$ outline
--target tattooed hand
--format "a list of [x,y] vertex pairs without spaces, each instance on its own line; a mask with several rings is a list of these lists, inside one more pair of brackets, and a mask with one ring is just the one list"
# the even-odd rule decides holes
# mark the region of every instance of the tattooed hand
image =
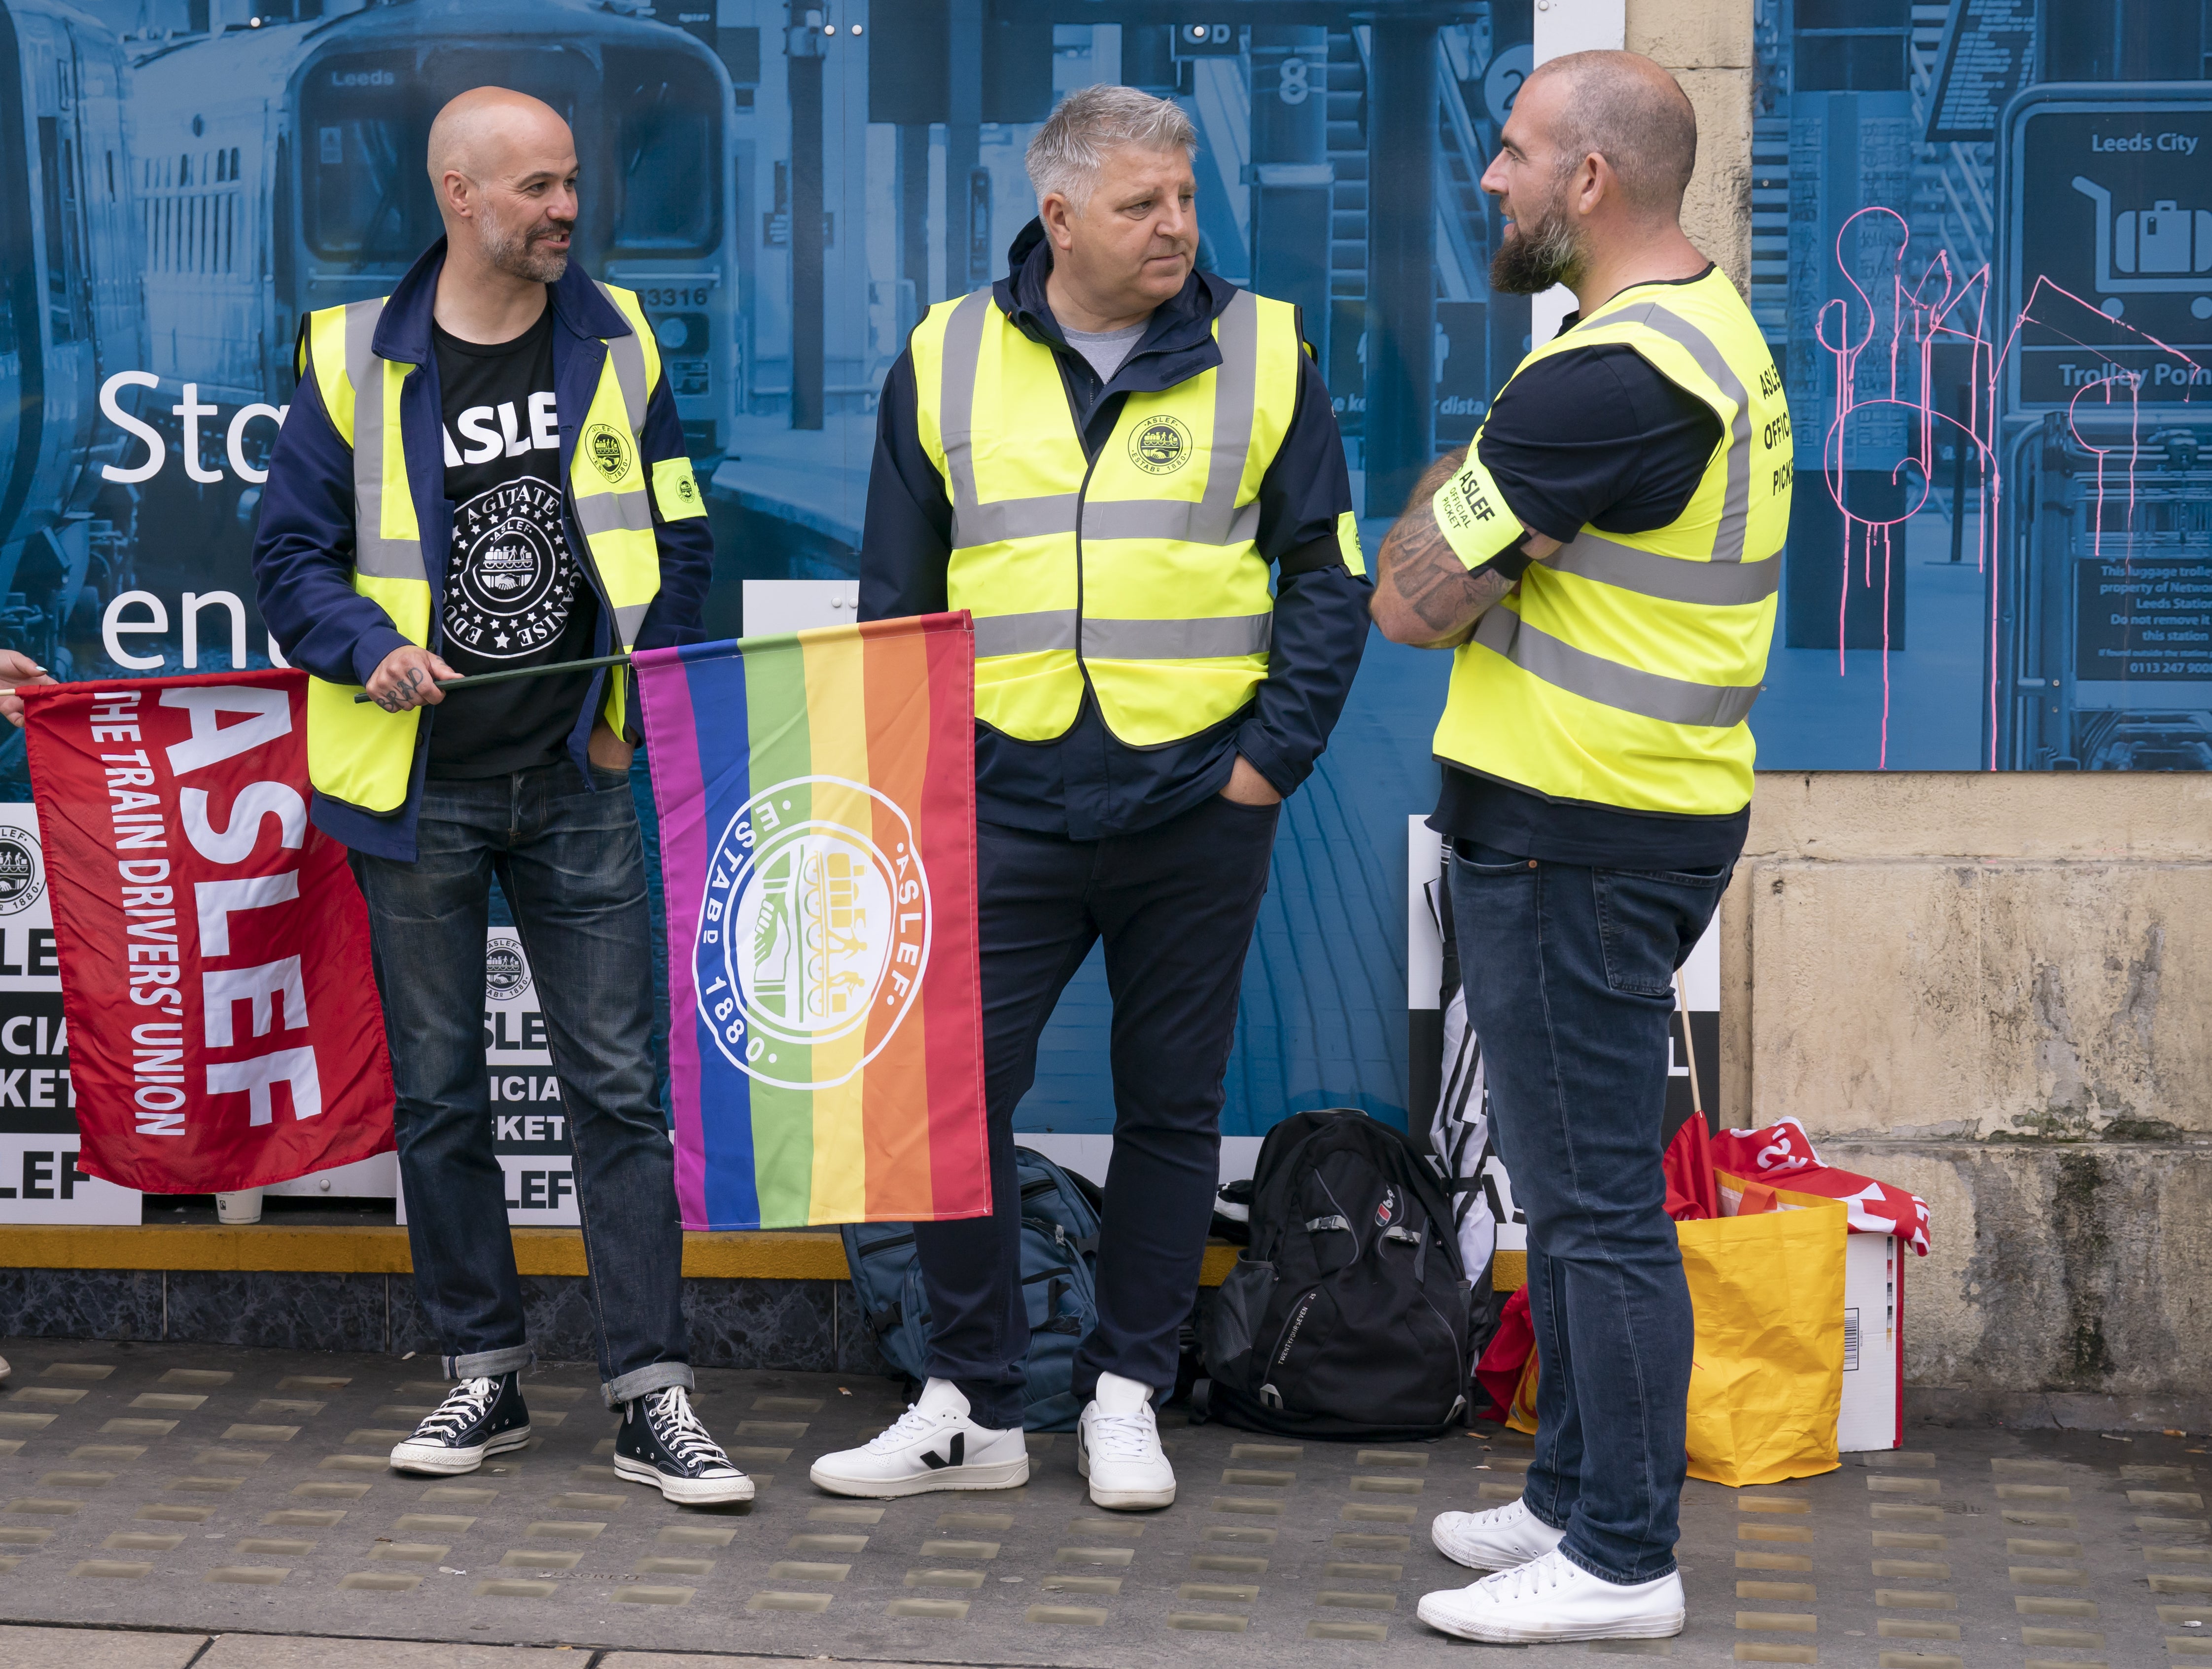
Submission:
[[[1424,473],[1378,554],[1378,576],[1370,605],[1371,618],[1391,641],[1426,648],[1453,648],[1466,641],[1478,618],[1517,583],[1494,570],[1474,574],[1450,546],[1435,520],[1432,498],[1465,460],[1464,448],[1442,457]],[[1540,559],[1559,551],[1559,542],[1531,532],[1519,547],[1531,557]]]
[[460,675],[440,658],[418,646],[407,645],[392,652],[380,664],[366,685],[368,693],[384,711],[397,713],[441,702],[445,697],[436,680],[453,679]]

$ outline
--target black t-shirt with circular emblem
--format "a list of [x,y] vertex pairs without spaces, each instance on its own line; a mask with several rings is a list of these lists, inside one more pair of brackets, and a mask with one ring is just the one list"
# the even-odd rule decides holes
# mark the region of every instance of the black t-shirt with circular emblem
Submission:
[[[459,673],[473,674],[587,658],[592,652],[598,605],[589,581],[568,541],[563,515],[550,301],[532,329],[504,344],[470,344],[434,327],[443,411],[445,490],[454,515],[442,598],[443,657]],[[447,779],[490,778],[561,760],[591,680],[589,672],[522,679],[449,693],[432,722],[428,773]]]

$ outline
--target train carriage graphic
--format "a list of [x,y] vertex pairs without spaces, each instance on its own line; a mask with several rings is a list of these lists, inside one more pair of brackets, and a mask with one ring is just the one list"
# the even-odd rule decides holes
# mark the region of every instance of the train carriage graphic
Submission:
[[567,118],[578,140],[582,205],[574,254],[594,276],[637,290],[653,326],[692,454],[710,456],[724,443],[732,416],[735,185],[725,151],[732,106],[728,74],[713,52],[677,27],[573,0],[404,0],[346,15],[154,46],[137,64],[137,185],[147,225],[146,306],[155,373],[229,409],[271,399],[289,385],[293,339],[303,312],[383,294],[442,229],[423,159],[430,121],[444,101],[474,85],[503,84],[544,99]]
[[53,660],[62,624],[89,570],[112,557],[113,534],[94,514],[101,465],[117,458],[125,437],[99,423],[98,391],[109,371],[143,362],[144,350],[125,101],[130,70],[120,40],[96,21],[52,0],[0,0],[0,241],[8,281],[0,295],[0,640]]

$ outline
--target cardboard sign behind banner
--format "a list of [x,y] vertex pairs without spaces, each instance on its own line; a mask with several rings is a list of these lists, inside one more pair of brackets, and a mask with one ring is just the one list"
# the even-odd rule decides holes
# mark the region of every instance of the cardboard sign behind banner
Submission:
[[244,1190],[391,1148],[392,1076],[369,962],[367,916],[342,848],[307,820],[306,674],[290,670],[27,690],[26,734],[45,844],[83,1145],[80,1170],[168,1193]]
[[0,803],[0,1223],[137,1224],[143,1220],[140,1192],[85,1174],[78,1163],[81,1148],[51,911],[48,871],[33,805]]

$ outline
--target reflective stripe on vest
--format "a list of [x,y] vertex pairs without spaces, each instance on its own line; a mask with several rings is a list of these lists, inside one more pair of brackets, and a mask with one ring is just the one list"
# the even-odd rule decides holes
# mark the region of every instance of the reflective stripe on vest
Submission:
[[[1292,309],[1240,290],[1214,324],[1222,365],[1166,391],[1130,393],[1098,457],[1086,464],[1051,349],[1022,336],[982,290],[933,311],[915,338],[922,440],[946,479],[953,516],[948,604],[975,616],[978,717],[1024,740],[1063,734],[1079,709],[1086,673],[1111,730],[1124,741],[1146,746],[1182,739],[1234,714],[1266,673],[1273,626],[1267,563],[1257,556],[1258,487],[1295,407],[1297,344]],[[1062,490],[992,496],[979,484],[979,454],[999,468]],[[1171,496],[1198,453],[1206,471],[1195,497]],[[978,393],[988,382],[994,409],[978,412]],[[1138,496],[1154,479],[1162,491]]]
[[1749,801],[1754,748],[1747,717],[1759,692],[1771,630],[1789,509],[1790,444],[1779,378],[1747,307],[1717,270],[1690,285],[1641,286],[1525,357],[1516,374],[1539,358],[1597,343],[1626,344],[1718,416],[1723,437],[1680,515],[1665,527],[1638,534],[1606,533],[1587,525],[1553,557],[1529,565],[1517,592],[1486,613],[1455,657],[1450,693],[1434,745],[1439,758],[1553,798],[1679,814],[1730,814]]
[[[630,335],[603,339],[606,356],[590,405],[577,429],[566,495],[610,609],[617,647],[631,649],[659,587],[655,504],[664,521],[705,515],[687,459],[660,460],[647,473],[641,439],[660,360],[647,323],[632,293],[601,283],[599,291],[631,326]],[[432,643],[431,596],[399,423],[401,393],[415,365],[377,359],[373,345],[385,298],[319,311],[309,317],[302,377],[312,375],[336,431],[352,449],[356,509],[354,589],[382,606],[402,636],[417,645]],[[380,813],[398,809],[405,801],[422,719],[420,709],[394,716],[351,699],[360,688],[309,678],[309,771],[319,790]],[[602,714],[619,734],[626,723],[627,679],[610,676]]]

